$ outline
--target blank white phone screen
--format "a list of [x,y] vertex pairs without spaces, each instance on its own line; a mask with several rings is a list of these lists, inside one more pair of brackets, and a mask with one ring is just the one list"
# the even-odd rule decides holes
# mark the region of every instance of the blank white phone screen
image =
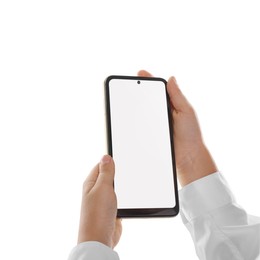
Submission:
[[113,156],[116,166],[116,170],[114,186],[118,201],[118,208],[122,209],[153,208],[172,208],[176,205],[175,196],[172,157],[168,116],[165,83],[160,81],[141,80],[139,85],[136,80],[118,79],[113,79],[109,81],[110,108]]

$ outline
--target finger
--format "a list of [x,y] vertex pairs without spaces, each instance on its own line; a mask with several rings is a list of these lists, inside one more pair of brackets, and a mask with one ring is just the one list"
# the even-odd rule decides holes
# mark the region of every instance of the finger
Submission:
[[97,181],[97,184],[105,184],[113,186],[115,171],[115,167],[114,162],[111,156],[107,155],[104,155],[99,164],[99,173]]
[[171,102],[172,105],[176,111],[177,112],[182,112],[189,111],[191,107],[190,103],[188,101],[178,86],[178,85],[175,78],[174,77],[170,77],[167,84],[167,91],[169,95]]
[[138,73],[138,76],[145,77],[153,77],[152,74],[151,74],[148,72],[144,70],[140,70]]
[[119,241],[122,234],[122,219],[117,218],[115,222],[115,227],[113,237],[113,248],[117,245]]
[[119,231],[121,235],[122,231],[122,218],[116,218],[115,223],[115,229]]
[[89,193],[94,186],[97,180],[99,173],[99,165],[97,164],[92,170],[86,179],[83,186],[84,188],[84,192]]

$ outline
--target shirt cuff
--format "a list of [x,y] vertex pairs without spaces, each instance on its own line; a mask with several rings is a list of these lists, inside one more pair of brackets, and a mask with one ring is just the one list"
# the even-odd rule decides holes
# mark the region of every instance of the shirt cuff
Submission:
[[183,187],[179,192],[180,206],[180,210],[183,217],[189,222],[193,219],[200,216],[205,214],[213,210],[231,203],[235,203],[235,198],[222,174],[220,172],[216,172],[191,183]]
[[109,247],[99,242],[91,241],[87,241],[89,242],[84,242],[79,244],[72,250],[68,259],[69,260],[87,260],[91,259],[106,260],[119,260],[119,257],[117,253]]

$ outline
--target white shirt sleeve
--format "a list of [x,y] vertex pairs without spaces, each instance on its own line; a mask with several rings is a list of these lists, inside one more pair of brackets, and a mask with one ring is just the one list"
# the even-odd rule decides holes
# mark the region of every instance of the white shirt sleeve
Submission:
[[103,244],[98,242],[92,241],[88,242],[84,242],[77,245],[72,251],[69,256],[68,260],[119,260],[118,254],[110,248]]
[[221,173],[217,172],[196,181],[186,186],[179,192],[181,209],[180,211],[183,222],[191,234],[196,250],[196,252],[200,260],[255,260],[260,259],[260,218],[248,215],[245,210],[238,205],[226,181]]

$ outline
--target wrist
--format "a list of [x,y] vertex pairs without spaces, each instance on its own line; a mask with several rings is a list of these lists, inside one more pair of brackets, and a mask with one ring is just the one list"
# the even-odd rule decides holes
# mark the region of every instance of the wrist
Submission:
[[108,238],[107,237],[105,234],[99,233],[99,232],[95,230],[96,231],[87,231],[82,233],[84,234],[79,233],[78,240],[78,244],[84,242],[94,241],[99,242],[111,248],[112,248],[112,240]]
[[91,217],[85,215],[81,217],[80,226],[79,224],[78,240],[78,244],[84,242],[90,241],[94,241],[99,242],[109,247],[112,247],[112,241],[110,233],[108,229],[107,229],[109,225],[105,224],[107,223],[102,223],[96,215],[94,215]]
[[217,167],[210,153],[207,148],[203,142],[201,142],[193,151],[188,153],[188,154],[185,158],[180,165],[177,165],[177,169],[178,177],[180,183],[182,187],[192,182],[218,171]]

